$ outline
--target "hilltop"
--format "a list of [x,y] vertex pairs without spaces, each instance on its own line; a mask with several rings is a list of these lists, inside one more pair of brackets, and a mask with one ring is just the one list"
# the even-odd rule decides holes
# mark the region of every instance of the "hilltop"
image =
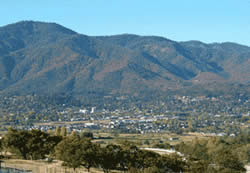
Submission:
[[249,90],[250,74],[250,47],[228,42],[219,44],[220,43],[207,44],[197,41],[178,42],[161,37],[155,36],[141,36],[129,34],[116,35],[112,36],[89,36],[78,33],[55,23],[51,23],[28,21],[23,21],[13,24],[0,27],[0,92],[3,94],[28,94],[32,93],[41,94],[47,94],[68,93],[79,96],[84,96],[91,94],[101,96],[111,94],[127,94],[134,95],[155,92],[176,91],[180,92],[194,90],[202,90],[198,92],[206,92],[212,88],[227,92],[234,88],[242,87]]

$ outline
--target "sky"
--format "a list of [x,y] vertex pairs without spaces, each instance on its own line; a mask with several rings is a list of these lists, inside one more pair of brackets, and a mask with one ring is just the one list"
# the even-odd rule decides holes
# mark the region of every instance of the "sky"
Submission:
[[20,21],[27,20],[50,22],[58,23],[79,33],[93,36],[123,34],[125,33],[143,35],[151,35],[162,36],[177,41],[199,40],[206,43],[221,42],[234,42],[250,46],[250,0],[3,0],[0,5],[0,26],[2,26]]

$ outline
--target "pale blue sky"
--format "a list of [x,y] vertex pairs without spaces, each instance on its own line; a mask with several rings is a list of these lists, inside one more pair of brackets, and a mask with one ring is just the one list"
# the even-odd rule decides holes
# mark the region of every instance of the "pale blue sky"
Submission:
[[153,35],[162,36],[176,41],[199,40],[207,43],[216,42],[222,42],[229,41],[244,44],[250,46],[250,0],[3,0],[0,4],[0,26],[24,20],[30,20],[51,22],[55,22],[83,34],[92,35],[110,35],[128,33],[143,35]]

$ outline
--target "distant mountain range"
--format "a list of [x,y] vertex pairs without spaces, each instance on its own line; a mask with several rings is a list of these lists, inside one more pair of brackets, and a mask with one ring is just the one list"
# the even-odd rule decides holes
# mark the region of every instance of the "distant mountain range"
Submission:
[[113,94],[119,93],[132,94],[139,92],[155,91],[159,92],[163,92],[171,90],[181,90],[190,87],[206,88],[212,85],[243,85],[248,87],[250,83],[250,47],[245,46],[234,43],[221,43],[207,44],[197,41],[177,42],[162,37],[150,36],[141,36],[128,34],[109,36],[100,36],[96,37],[79,34],[58,24],[28,21],[25,21],[0,27],[0,92],[3,94],[19,94],[38,93],[43,94],[50,93],[54,94],[59,93],[71,93],[77,95],[84,95],[88,93]]

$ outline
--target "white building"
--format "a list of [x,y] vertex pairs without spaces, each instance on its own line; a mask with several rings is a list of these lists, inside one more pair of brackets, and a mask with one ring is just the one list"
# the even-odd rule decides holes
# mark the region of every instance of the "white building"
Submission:
[[80,108],[79,113],[87,114],[88,112],[88,110],[86,109],[81,109]]
[[94,113],[96,109],[96,107],[92,107],[91,110],[90,114],[91,113]]

